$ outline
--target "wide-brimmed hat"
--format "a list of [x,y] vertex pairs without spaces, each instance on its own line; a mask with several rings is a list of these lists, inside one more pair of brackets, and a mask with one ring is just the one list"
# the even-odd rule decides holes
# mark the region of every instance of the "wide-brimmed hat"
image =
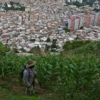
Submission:
[[30,60],[27,61],[26,67],[30,67],[36,64],[36,61],[34,61],[30,59]]

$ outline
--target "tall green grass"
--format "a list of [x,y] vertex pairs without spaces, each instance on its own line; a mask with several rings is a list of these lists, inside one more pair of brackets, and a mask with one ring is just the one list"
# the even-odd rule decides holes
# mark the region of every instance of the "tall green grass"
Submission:
[[[37,73],[40,86],[48,91],[48,90],[51,91],[51,95],[47,95],[49,96],[45,99],[48,100],[100,100],[100,95],[99,97],[100,89],[100,60],[96,58],[96,56],[94,50],[92,54],[90,56],[90,53],[86,55],[79,54],[75,54],[76,51],[72,51],[74,52],[69,56],[69,53],[67,56],[67,53],[61,53],[60,55],[38,56],[27,56],[29,57],[21,56],[17,56],[16,54],[12,53],[9,54],[1,57],[0,60],[0,73],[1,77],[6,77],[6,75],[10,77],[15,77],[19,79],[19,74],[20,72],[23,68],[26,63],[27,60],[30,59],[34,60],[37,62],[36,65]],[[93,46],[92,44],[91,46]]]

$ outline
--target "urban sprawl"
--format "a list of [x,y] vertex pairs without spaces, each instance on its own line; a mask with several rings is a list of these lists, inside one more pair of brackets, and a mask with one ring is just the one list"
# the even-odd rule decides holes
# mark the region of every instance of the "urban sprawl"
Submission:
[[[24,49],[27,52],[31,51],[33,48],[38,46],[43,52],[48,44],[48,46],[52,45],[52,41],[55,39],[57,40],[56,43],[57,48],[56,48],[59,52],[63,50],[63,45],[68,41],[72,41],[77,39],[77,36],[79,40],[86,40],[99,41],[100,39],[100,12],[97,12],[93,11],[93,7],[88,6],[84,6],[80,7],[79,8],[74,5],[68,5],[63,1],[65,0],[26,0],[24,4],[26,5],[25,11],[14,11],[10,10],[6,12],[7,11],[2,11],[2,8],[0,8],[1,9],[0,16],[0,41],[5,45],[11,46],[10,47],[11,49],[15,48],[19,51],[17,52],[23,52],[20,50]],[[5,2],[7,2],[9,8],[11,6],[9,2],[9,0]],[[5,0],[2,1],[4,2],[0,3],[3,5]],[[49,37],[50,41],[46,41]],[[22,0],[23,2],[25,1],[23,0]],[[81,2],[83,1],[81,0],[80,0]],[[67,0],[69,1],[71,0]]]

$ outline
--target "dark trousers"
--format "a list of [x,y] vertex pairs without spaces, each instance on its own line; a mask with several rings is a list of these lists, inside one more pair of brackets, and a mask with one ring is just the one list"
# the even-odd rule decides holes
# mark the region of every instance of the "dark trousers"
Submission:
[[38,78],[34,78],[33,83],[32,81],[31,87],[26,86],[25,94],[31,94],[33,92],[38,92],[39,85],[37,79]]

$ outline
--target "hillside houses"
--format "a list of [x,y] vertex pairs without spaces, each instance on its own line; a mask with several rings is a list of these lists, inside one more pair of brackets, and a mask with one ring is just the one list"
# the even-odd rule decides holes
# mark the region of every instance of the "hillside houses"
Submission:
[[[35,48],[35,47],[39,47],[43,52],[45,50],[46,46],[52,46],[53,40],[56,40],[56,46],[58,51],[60,51],[63,49],[63,45],[68,41],[72,41],[76,39],[77,35],[82,40],[90,39],[91,40],[98,40],[100,39],[99,37],[100,29],[99,31],[100,19],[100,13],[93,12],[87,13],[84,10],[84,8],[79,9],[79,8],[71,6],[64,6],[61,1],[52,3],[54,2],[49,1],[46,3],[43,2],[38,0],[31,5],[28,5],[28,10],[24,11],[9,11],[5,13],[0,13],[0,40],[3,44],[8,45],[12,48],[10,49],[17,49],[18,52],[20,52],[24,51],[29,52]],[[70,29],[70,32],[66,32],[65,29],[68,28]],[[46,41],[49,37],[50,41]]]

